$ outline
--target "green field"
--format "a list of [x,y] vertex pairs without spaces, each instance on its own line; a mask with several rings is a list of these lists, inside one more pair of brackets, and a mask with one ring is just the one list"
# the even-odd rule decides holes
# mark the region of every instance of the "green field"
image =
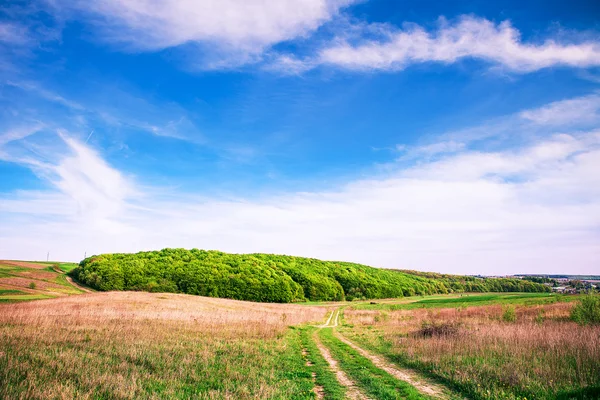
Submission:
[[420,299],[407,299],[399,302],[389,301],[372,304],[363,302],[352,305],[352,308],[370,310],[406,310],[418,308],[441,308],[456,307],[481,306],[495,304],[529,305],[548,304],[564,301],[572,301],[576,299],[578,295],[568,295],[549,293],[488,293],[486,294],[469,294],[445,296],[426,296]]
[[[85,293],[82,289],[70,283],[64,271],[68,269],[72,270],[77,265],[72,263],[59,263],[31,262],[8,260],[0,261],[0,302],[7,303],[54,298],[64,296]],[[64,269],[58,267],[62,264]]]

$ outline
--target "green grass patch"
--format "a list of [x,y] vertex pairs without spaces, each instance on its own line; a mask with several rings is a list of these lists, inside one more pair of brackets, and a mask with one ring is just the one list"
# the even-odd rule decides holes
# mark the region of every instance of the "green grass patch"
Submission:
[[58,266],[59,269],[66,273],[67,273],[71,271],[77,267],[79,265],[76,263],[59,263]]
[[548,304],[561,301],[574,301],[578,296],[566,296],[561,294],[547,293],[489,293],[487,294],[478,294],[442,296],[434,296],[413,301],[405,301],[396,303],[392,302],[387,303],[367,304],[367,303],[352,305],[353,309],[378,310],[407,310],[419,308],[448,308],[478,306],[497,304],[534,305]]
[[404,399],[411,400],[430,399],[430,397],[424,396],[408,383],[398,380],[386,372],[376,367],[372,362],[361,355],[355,350],[335,337],[332,328],[324,328],[319,331],[319,336],[324,345],[329,348],[334,358],[338,361],[340,366],[355,383],[369,396],[375,399]]
[[54,298],[51,296],[41,294],[23,295],[9,294],[11,295],[0,295],[0,303],[11,303],[23,301],[36,300]]
[[25,294],[27,293],[18,290],[8,289],[0,289],[0,295],[8,295],[21,294]]

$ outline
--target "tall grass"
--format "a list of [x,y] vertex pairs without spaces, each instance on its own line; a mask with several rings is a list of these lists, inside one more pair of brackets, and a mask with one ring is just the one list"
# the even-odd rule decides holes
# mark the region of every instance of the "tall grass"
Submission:
[[302,355],[302,345],[299,331],[287,329],[291,325],[323,320],[326,308],[241,302],[182,295],[116,292],[100,293],[34,302],[0,305],[0,398],[108,398],[117,399],[140,398],[216,398],[245,399],[268,398],[280,399],[297,398],[312,398],[313,379]]
[[[515,307],[514,316],[506,317],[506,309],[499,305],[431,310],[418,309],[387,312],[387,318],[378,318],[380,311],[360,310],[347,310],[345,314],[347,321],[354,329],[344,328],[344,333],[366,346],[387,355],[403,365],[421,370],[448,383],[470,397],[477,399],[532,399],[581,398],[598,398],[600,377],[600,326],[579,326],[569,319],[572,303],[559,303],[548,305]],[[418,333],[428,324],[445,325],[455,327],[450,334],[438,335],[424,335]]]

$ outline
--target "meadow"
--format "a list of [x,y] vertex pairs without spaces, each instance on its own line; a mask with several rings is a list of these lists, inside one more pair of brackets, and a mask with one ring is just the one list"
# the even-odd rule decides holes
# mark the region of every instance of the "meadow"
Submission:
[[4,303],[53,298],[76,294],[80,294],[84,292],[80,287],[75,286],[69,282],[69,277],[65,274],[76,268],[78,264],[72,263],[38,262],[12,261],[10,260],[0,260],[0,303]]
[[106,398],[117,399],[140,398],[219,398],[242,399],[270,398],[277,399],[312,398],[313,380],[301,350],[301,331],[287,327],[322,320],[327,312],[327,308],[290,305],[270,305],[185,295],[120,292],[108,292],[22,303],[0,305],[0,398],[81,398]]
[[395,308],[388,305],[365,305],[346,308],[344,314],[346,325],[340,329],[347,337],[405,367],[419,371],[445,384],[469,398],[478,399],[555,399],[585,398],[594,399],[600,397],[600,326],[581,326],[570,320],[570,314],[574,298],[551,297],[547,300],[531,294],[517,295],[497,295],[470,296],[471,301],[459,298],[421,300]]
[[[4,281],[0,280],[0,350],[0,398],[15,399],[174,399],[448,399],[595,399],[600,397],[600,325],[580,325],[571,320],[571,311],[582,297],[542,293],[460,293],[367,300],[289,304],[260,303],[183,294],[121,291],[93,292],[68,279],[66,272],[74,269],[74,264],[1,262]],[[31,281],[37,283],[35,290],[28,287]]]

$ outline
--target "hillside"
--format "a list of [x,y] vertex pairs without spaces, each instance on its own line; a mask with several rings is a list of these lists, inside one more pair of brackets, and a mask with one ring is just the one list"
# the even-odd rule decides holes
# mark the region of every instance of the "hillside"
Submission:
[[97,290],[123,290],[182,293],[206,296],[265,302],[339,301],[343,300],[388,298],[439,293],[464,292],[540,292],[550,291],[546,286],[516,279],[480,278],[450,275],[423,276],[410,272],[380,269],[353,263],[325,261],[310,258],[265,254],[232,254],[214,251],[175,249],[164,249],[160,251],[142,252],[131,254],[105,254],[86,258],[69,274],[79,281]]

